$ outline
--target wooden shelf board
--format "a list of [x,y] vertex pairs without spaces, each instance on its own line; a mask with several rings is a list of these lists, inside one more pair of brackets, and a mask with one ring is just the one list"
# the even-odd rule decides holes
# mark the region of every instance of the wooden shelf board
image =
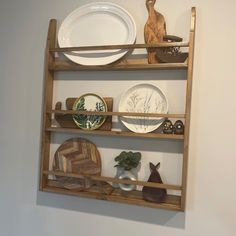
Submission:
[[111,45],[107,45],[93,46],[89,46],[71,47],[60,47],[50,48],[49,51],[52,52],[71,52],[78,51],[101,50],[105,50],[124,49],[139,49],[154,48],[173,47],[189,47],[189,42],[161,42],[163,43],[144,44],[129,44]]
[[46,128],[46,131],[52,132],[65,133],[73,133],[84,134],[93,135],[108,136],[127,137],[144,138],[148,138],[167,139],[182,140],[184,139],[184,135],[167,134],[157,133],[145,133],[147,134],[139,133],[135,133],[127,131],[113,131],[93,130],[86,130],[69,128],[51,127],[50,128]]
[[48,175],[52,175],[56,176],[72,178],[83,179],[87,178],[92,181],[107,182],[117,183],[128,184],[132,184],[142,186],[146,186],[156,188],[168,189],[181,191],[182,189],[182,187],[178,185],[163,184],[159,183],[151,182],[140,181],[136,180],[137,181],[132,180],[122,179],[109,177],[92,175],[84,175],[72,173],[67,173],[59,171],[43,171],[43,174]]
[[126,70],[151,70],[149,69],[157,70],[168,70],[172,69],[175,70],[182,69],[186,69],[188,68],[188,64],[184,62],[185,63],[166,63],[152,64],[148,64],[146,59],[128,59],[124,61],[119,62],[115,64],[106,65],[98,66],[85,66],[73,63],[74,62],[59,60],[61,59],[56,59],[55,62],[51,63],[49,67],[50,70],[57,71],[99,71]]
[[128,112],[108,112],[90,111],[82,111],[76,110],[78,111],[70,110],[52,110],[47,112],[50,114],[67,114],[74,115],[78,114],[83,115],[92,115],[111,116],[130,116],[150,117],[158,117],[173,118],[177,118],[182,119],[180,118],[185,118],[186,115],[184,114],[170,114],[146,113]]
[[181,197],[180,196],[172,195],[167,195],[165,202],[159,204],[146,201],[142,199],[142,192],[140,191],[136,191],[126,192],[119,189],[114,189],[110,194],[106,194],[102,193],[96,188],[95,189],[91,188],[87,190],[79,191],[74,190],[70,190],[63,188],[53,186],[49,186],[55,184],[49,184],[49,185],[43,188],[42,190],[46,192],[57,193],[61,194],[77,196],[95,199],[115,202],[128,204],[141,206],[171,210],[177,211],[181,211],[181,208],[180,203]]

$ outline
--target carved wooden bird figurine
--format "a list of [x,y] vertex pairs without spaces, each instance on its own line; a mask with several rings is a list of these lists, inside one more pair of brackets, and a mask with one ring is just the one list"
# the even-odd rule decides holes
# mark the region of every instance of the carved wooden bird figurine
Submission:
[[[145,41],[147,44],[151,44],[163,42],[163,38],[166,34],[166,25],[165,20],[163,15],[156,11],[155,11],[154,7],[156,0],[146,0],[146,5],[148,10],[149,16],[144,29],[144,35]],[[156,50],[154,49],[148,49],[148,60],[149,64],[158,63],[158,59],[156,57]]]

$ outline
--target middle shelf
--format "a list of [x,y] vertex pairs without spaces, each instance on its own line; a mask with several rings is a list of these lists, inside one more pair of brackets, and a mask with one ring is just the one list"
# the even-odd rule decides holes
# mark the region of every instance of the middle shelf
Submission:
[[[185,119],[187,114],[166,114],[154,113],[132,112],[102,111],[68,110],[64,110],[60,109],[61,107],[61,103],[57,103],[56,109],[52,109],[47,111],[47,115],[54,115],[58,124],[58,121],[60,126],[55,126],[47,127],[46,131],[52,132],[65,133],[88,134],[104,136],[110,136],[131,137],[150,138],[169,139],[184,140],[184,134],[168,134],[164,133],[159,130],[152,132],[144,133],[140,133],[129,131],[113,129],[112,120],[112,116],[123,117],[136,117],[146,119],[144,118],[148,118],[179,119]],[[109,117],[108,126],[104,129],[98,129],[94,130],[86,129],[81,129],[74,124],[72,116],[74,115],[95,116],[104,116]],[[62,123],[66,121],[68,123]]]
[[92,135],[109,136],[128,137],[146,138],[150,138],[157,139],[155,138],[162,139],[167,139],[184,140],[184,135],[169,134],[157,133],[135,133],[128,131],[116,131],[92,130],[84,130],[77,128],[69,128],[53,127],[49,127],[45,129],[47,130],[45,131],[52,132],[62,133],[87,134]]
[[62,114],[69,114],[74,115],[72,114],[83,115],[90,115],[109,116],[113,116],[111,115],[118,116],[132,116],[149,117],[156,117],[175,118],[185,118],[186,116],[186,114],[165,114],[151,113],[125,112],[108,112],[90,111],[82,111],[76,110],[78,111],[68,110],[53,110],[46,112],[49,114],[55,114],[53,113]]

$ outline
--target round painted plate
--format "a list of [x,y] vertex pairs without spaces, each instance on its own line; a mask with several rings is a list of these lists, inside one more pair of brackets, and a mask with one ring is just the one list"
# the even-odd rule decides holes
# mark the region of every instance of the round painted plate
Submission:
[[[139,84],[127,90],[122,96],[119,105],[119,112],[128,112],[149,113],[155,113],[164,114],[168,112],[168,102],[163,92],[157,87],[151,84]],[[123,124],[130,130],[137,133],[146,133],[151,132],[158,128],[161,124],[163,122],[163,118],[157,117],[137,117],[125,116],[120,118]]]
[[[76,111],[94,111],[107,112],[107,105],[103,98],[95,94],[89,93],[87,93],[77,98],[73,106],[73,110]],[[106,118],[106,116],[92,115],[73,115],[73,119],[79,128],[87,130],[93,130],[97,129],[105,122]]]
[[[58,42],[60,47],[96,46],[107,45],[132,44],[135,42],[136,36],[136,26],[133,17],[124,9],[118,5],[108,2],[96,2],[87,4],[75,10],[65,18],[60,27],[58,35]],[[66,53],[65,54],[69,59],[76,63],[84,65],[104,65],[109,64],[119,59],[126,54],[129,50],[121,50],[116,50],[85,51]]]

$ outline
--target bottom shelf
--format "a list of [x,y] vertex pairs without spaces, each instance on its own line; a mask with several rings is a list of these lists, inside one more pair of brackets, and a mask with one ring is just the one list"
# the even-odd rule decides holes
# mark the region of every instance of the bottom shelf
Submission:
[[91,198],[95,199],[104,200],[115,202],[128,204],[141,206],[171,210],[178,211],[183,211],[181,208],[181,198],[180,196],[172,195],[167,195],[165,200],[164,202],[159,204],[146,201],[142,198],[142,192],[140,191],[135,191],[127,192],[120,189],[118,189],[112,188],[109,184],[108,187],[102,188],[102,189],[96,186],[94,186],[88,189],[82,191],[76,190],[69,190],[59,186],[56,181],[48,181],[48,185],[42,189],[42,191],[76,196]]

